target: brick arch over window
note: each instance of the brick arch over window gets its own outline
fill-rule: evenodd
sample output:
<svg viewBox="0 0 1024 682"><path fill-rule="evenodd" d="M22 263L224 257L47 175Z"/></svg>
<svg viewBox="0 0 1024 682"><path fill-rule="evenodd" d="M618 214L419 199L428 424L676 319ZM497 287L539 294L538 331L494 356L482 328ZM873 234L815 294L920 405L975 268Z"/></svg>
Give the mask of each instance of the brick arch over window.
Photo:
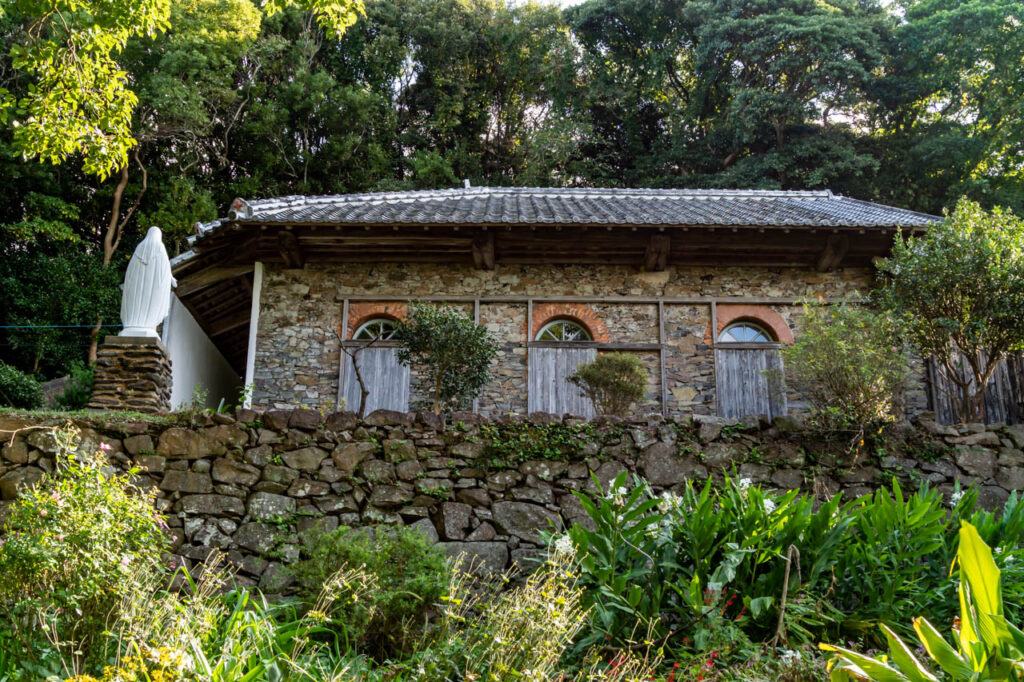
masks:
<svg viewBox="0 0 1024 682"><path fill-rule="evenodd" d="M788 344L793 343L794 339L792 332L780 314L771 308L764 306L741 304L720 304L716 306L717 318L717 328L712 336L709 324L705 334L705 343L711 343L713 339L717 339L723 330L730 325L738 322L749 321L767 329L779 342Z"/></svg>
<svg viewBox="0 0 1024 682"><path fill-rule="evenodd" d="M533 341L545 324L558 319L570 319L584 326L589 332L593 340L602 343L607 343L611 340L607 327L593 309L588 305L569 303L544 303L533 306L532 320L533 326L526 340Z"/></svg>
<svg viewBox="0 0 1024 682"><path fill-rule="evenodd" d="M398 303L359 302L350 304L349 308L348 323L345 335L345 339L351 339L355 331L368 321L378 318L385 318L395 320L402 320L407 314L409 306L405 303Z"/></svg>

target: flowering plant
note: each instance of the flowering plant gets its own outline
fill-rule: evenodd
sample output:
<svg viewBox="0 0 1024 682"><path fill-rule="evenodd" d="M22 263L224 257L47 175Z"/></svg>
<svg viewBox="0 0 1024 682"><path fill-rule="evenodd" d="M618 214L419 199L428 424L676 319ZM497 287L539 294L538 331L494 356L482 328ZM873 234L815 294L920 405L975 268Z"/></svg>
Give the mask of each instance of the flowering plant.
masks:
<svg viewBox="0 0 1024 682"><path fill-rule="evenodd" d="M115 475L102 454L78 451L78 430L68 427L55 433L57 471L44 477L36 487L26 490L11 506L0 535L0 610L8 615L0 625L0 632L14 649L9 652L21 666L41 679L53 672L46 652L54 653L53 640L70 659L85 659L98 654L107 617L122 596L133 589L133 576L140 572L161 573L161 553L167 544L161 520L152 507L152 493L140 490L132 484L131 473Z"/></svg>

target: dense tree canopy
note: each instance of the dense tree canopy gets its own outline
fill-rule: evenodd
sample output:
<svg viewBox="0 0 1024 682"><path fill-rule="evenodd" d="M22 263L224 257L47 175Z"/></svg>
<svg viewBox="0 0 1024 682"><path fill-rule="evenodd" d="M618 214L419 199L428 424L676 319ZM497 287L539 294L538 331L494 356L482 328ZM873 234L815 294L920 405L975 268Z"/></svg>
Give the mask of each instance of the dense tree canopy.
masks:
<svg viewBox="0 0 1024 682"><path fill-rule="evenodd" d="M964 194L986 206L1001 204L1024 212L1024 15L1019 0L592 0L568 8L498 0L369 0L357 20L353 2L220 0L156 0L133 4L151 18L107 51L110 81L136 98L126 125L133 144L105 151L119 159L114 174L102 180L89 162L89 139L61 151L68 159L58 167L24 156L28 115L44 75L28 70L21 55L51 39L65 46L70 37L38 22L42 6L113 7L119 3L10 1L0 15L0 90L7 93L9 124L0 137L0 248L6 276L30 282L31 255L105 261L119 272L148 225L164 228L172 254L181 250L194 222L221 214L232 198L452 186L467 177L475 184L830 189L857 197L939 214ZM70 305L46 319L87 325L105 313ZM57 373L66 360L26 350L18 365ZM0 301L0 325L28 318ZM325 6L349 12L324 25ZM0 352L7 354L15 340L0 333ZM355 21L343 34L331 28Z"/></svg>

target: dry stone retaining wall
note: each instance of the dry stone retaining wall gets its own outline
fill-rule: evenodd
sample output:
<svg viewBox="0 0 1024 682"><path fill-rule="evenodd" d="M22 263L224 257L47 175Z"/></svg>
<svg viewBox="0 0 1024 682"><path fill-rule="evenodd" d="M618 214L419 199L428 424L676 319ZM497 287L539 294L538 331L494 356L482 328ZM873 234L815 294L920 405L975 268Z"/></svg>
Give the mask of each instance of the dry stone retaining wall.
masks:
<svg viewBox="0 0 1024 682"><path fill-rule="evenodd" d="M494 571L540 552L542 531L587 521L574 491L598 492L593 476L604 486L623 470L643 476L657 493L736 468L740 476L774 489L805 489L821 495L859 496L889 482L893 476L912 489L926 481L949 496L955 483L978 485L983 506L1000 506L1011 491L1024 488L1024 426L939 426L926 415L892 428L885 438L886 455L848 465L841 444L829 445L813 438L794 417L782 417L771 424L753 417L730 423L707 417L678 421L599 421L589 424L577 418L537 414L529 420L485 420L474 414L454 414L443 432L435 415L377 411L359 423L352 413L323 414L303 409L202 416L193 424L175 424L169 419L149 421L79 420L84 447L94 451L107 442L112 463L124 469L139 467L138 486L157 488L157 508L167 515L175 553L186 562L202 562L214 548L223 551L239 568L239 579L275 592L288 588L287 564L299 557L299 533L316 526L400 524L414 527L453 555L468 552ZM56 466L53 439L46 430L24 430L11 439L10 432L31 422L3 416L0 423L4 445L0 457L0 514L24 486L33 484ZM495 437L503 433L539 437L568 453L564 459L536 459Z"/></svg>

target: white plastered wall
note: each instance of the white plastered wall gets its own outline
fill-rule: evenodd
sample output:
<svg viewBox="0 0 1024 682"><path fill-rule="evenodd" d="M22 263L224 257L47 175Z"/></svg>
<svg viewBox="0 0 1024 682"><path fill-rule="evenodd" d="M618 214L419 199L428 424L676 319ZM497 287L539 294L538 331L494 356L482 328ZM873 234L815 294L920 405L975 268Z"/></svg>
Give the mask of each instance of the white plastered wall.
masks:
<svg viewBox="0 0 1024 682"><path fill-rule="evenodd" d="M233 406L237 403L242 380L178 298L172 292L170 310L163 326L162 341L170 353L172 375L171 410L192 403L197 388L205 393L205 407L216 408L223 398L225 406Z"/></svg>

